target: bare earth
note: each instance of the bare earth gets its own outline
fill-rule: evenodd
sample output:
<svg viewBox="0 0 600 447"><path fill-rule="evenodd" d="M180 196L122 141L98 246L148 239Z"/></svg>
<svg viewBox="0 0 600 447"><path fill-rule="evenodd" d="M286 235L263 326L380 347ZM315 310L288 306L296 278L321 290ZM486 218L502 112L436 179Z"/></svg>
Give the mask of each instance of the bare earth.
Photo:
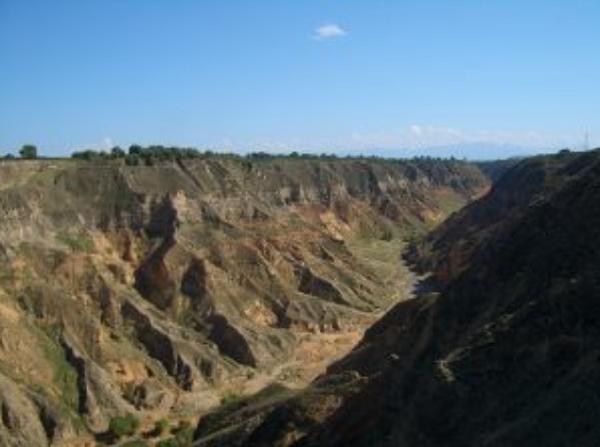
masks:
<svg viewBox="0 0 600 447"><path fill-rule="evenodd" d="M350 352L362 338L365 331L383 315L385 311L398 302L412 297L416 279L415 275L408 268L400 256L404 246L404 242L397 240L387 241L371 240L369 241L357 241L349 245L354 254L371 267L376 270L382 282L390 292L387 308L366 315L359 325L336 332L304 332L299 334L299 343L291 359L279 365L270 371L259 373L245 382L232 384L221 390L223 394L251 395L274 383L279 383L291 389L301 389L325 372L328 366Z"/></svg>

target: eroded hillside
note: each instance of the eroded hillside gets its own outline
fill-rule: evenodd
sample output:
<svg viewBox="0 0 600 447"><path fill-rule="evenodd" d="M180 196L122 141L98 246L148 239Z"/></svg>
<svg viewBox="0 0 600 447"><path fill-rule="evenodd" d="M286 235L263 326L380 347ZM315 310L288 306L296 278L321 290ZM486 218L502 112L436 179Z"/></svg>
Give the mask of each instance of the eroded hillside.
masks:
<svg viewBox="0 0 600 447"><path fill-rule="evenodd" d="M404 237L424 232L488 188L488 182L476 167L460 162L390 162L290 160L249 161L210 158L144 166L126 166L118 161L92 162L63 160L9 161L0 164L0 440L3 445L82 445L105 432L111 417L134 413L147 425L159 419L184 420L205 412L233 393L259 390L276 378L300 386L311 380L330 359L359 339L362 329L408 291L396 261Z"/></svg>
<svg viewBox="0 0 600 447"><path fill-rule="evenodd" d="M412 250L410 257L423 268L432 268L440 293L428 292L397 305L370 329L353 352L329 368L328 373L304 391L291 396L280 393L278 398L259 396L237 408L225 408L210 417L201 420L197 430L198 446L228 445L261 446L509 446L596 446L600 440L599 347L600 244L600 150L587 153L537 157L524 161L507 172L489 194L457 213Z"/></svg>

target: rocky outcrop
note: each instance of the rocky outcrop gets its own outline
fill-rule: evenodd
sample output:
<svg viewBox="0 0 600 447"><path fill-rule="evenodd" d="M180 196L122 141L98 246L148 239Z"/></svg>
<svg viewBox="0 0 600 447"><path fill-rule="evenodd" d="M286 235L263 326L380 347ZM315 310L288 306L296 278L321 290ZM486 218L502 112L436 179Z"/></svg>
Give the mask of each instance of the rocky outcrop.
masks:
<svg viewBox="0 0 600 447"><path fill-rule="evenodd" d="M27 395L16 383L0 373L0 440L4 446L20 446L24 445L47 446L49 443L44 426L39 416L38 409Z"/></svg>
<svg viewBox="0 0 600 447"><path fill-rule="evenodd" d="M176 290L176 283L165 263L164 258L169 250L175 245L175 242L170 236L152 252L148 256L142 263L135 273L135 281L134 286L139 293L158 308L164 310L168 309L174 302Z"/></svg>
<svg viewBox="0 0 600 447"><path fill-rule="evenodd" d="M299 266L297 275L299 279L299 283L298 290L303 293L315 296L325 300L340 304L348 304L344 299L342 293L330 282L313 274L309 268L303 266Z"/></svg>
<svg viewBox="0 0 600 447"><path fill-rule="evenodd" d="M241 332L237 329L222 315L215 314L207 321L212 327L208 338L217 345L221 353L231 358L240 364L255 367L257 366L257 360L251 349L247 340Z"/></svg>
<svg viewBox="0 0 600 447"><path fill-rule="evenodd" d="M191 390L193 386L192 369L181 356L175 347L171 338L153 325L150 318L130 303L126 302L122 308L124 318L132 321L134 326L136 337L148 352L150 356L158 360L181 388L185 390Z"/></svg>

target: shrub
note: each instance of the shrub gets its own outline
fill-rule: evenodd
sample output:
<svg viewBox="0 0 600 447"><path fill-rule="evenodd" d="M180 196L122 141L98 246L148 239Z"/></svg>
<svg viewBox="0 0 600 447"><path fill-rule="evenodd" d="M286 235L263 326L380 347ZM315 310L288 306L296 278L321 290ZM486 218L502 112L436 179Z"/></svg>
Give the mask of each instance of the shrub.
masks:
<svg viewBox="0 0 600 447"><path fill-rule="evenodd" d="M168 429L169 425L168 421L164 419L161 419L155 422L153 430L151 432L151 436L156 437L160 436L165 433Z"/></svg>
<svg viewBox="0 0 600 447"><path fill-rule="evenodd" d="M181 432L177 435L171 438L165 440L159 441L156 445L156 447L191 447L193 440L193 432L190 428L190 430L186 431L185 437L181 434L184 432Z"/></svg>
<svg viewBox="0 0 600 447"><path fill-rule="evenodd" d="M234 392L230 392L221 397L221 406L237 405L243 400L243 396Z"/></svg>
<svg viewBox="0 0 600 447"><path fill-rule="evenodd" d="M133 440L125 442L126 443L121 444L121 447L149 447L149 444L145 441L138 439L137 440Z"/></svg>
<svg viewBox="0 0 600 447"><path fill-rule="evenodd" d="M185 420L181 420L178 425L171 430L171 433L176 434L182 431L184 431L190 428L191 426L190 422Z"/></svg>
<svg viewBox="0 0 600 447"><path fill-rule="evenodd" d="M125 164L129 166L135 166L139 165L139 157L135 154L129 154L125 156Z"/></svg>
<svg viewBox="0 0 600 447"><path fill-rule="evenodd" d="M141 153L142 152L142 148L140 145L134 144L129 147L128 152L131 155L136 155Z"/></svg>
<svg viewBox="0 0 600 447"><path fill-rule="evenodd" d="M392 231L388 229L386 229L383 233L381 239L385 241L389 241L393 240L394 236Z"/></svg>
<svg viewBox="0 0 600 447"><path fill-rule="evenodd" d="M130 436L134 434L139 427L139 422L138 418L131 414L126 414L128 415L114 417L110 420L109 425L109 431L117 438L125 436Z"/></svg>
<svg viewBox="0 0 600 447"><path fill-rule="evenodd" d="M98 152L90 149L84 150L71 153L71 158L83 160L92 161L102 160L108 158L108 154L103 151Z"/></svg>
<svg viewBox="0 0 600 447"><path fill-rule="evenodd" d="M163 440L158 442L156 445L156 447L179 447L175 438L171 438L169 439Z"/></svg>
<svg viewBox="0 0 600 447"><path fill-rule="evenodd" d="M194 431L191 427L180 431L175 435L175 439L177 442L179 447L191 447L193 440Z"/></svg>
<svg viewBox="0 0 600 447"><path fill-rule="evenodd" d="M118 146L116 146L111 149L111 154L110 152L111 158L124 158L126 154L125 151Z"/></svg>
<svg viewBox="0 0 600 447"><path fill-rule="evenodd" d="M178 426L173 428L170 432L175 435L170 438L160 442L156 445L159 447L191 447L193 440L194 431L189 421L184 421L179 422Z"/></svg>
<svg viewBox="0 0 600 447"><path fill-rule="evenodd" d="M83 231L75 234L70 233L64 232L60 232L56 235L56 239L70 248L74 252L82 252L89 253L94 250L94 244L91 238Z"/></svg>
<svg viewBox="0 0 600 447"><path fill-rule="evenodd" d="M37 148L35 145L27 144L23 145L19 152L19 153L22 158L29 159L33 159L37 158Z"/></svg>

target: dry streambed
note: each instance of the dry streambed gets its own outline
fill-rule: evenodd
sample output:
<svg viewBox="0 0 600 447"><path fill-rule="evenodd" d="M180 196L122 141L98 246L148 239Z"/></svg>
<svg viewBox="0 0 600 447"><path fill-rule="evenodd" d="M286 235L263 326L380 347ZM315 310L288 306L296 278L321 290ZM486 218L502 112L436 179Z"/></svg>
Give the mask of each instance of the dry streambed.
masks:
<svg viewBox="0 0 600 447"><path fill-rule="evenodd" d="M396 303L413 297L418 278L410 271L401 258L405 243L398 239L389 241L357 239L347 244L354 256L377 276L386 293L385 306L364 316L360 324L334 332L312 332L296 333L299 341L292 358L269 371L260 373L244 383L231 386L223 390L222 405L212 411L200 416L200 420L196 434L198 438L194 445L205 447L225 445L238 445L241 440L264 422L271 410L277 407L301 408L300 413L306 412L312 418L320 419L331 412L340 402L338 394L350 393L365 380L357 374L345 374L329 377L324 374L332 363L348 354L361 340L365 331Z"/></svg>
<svg viewBox="0 0 600 447"><path fill-rule="evenodd" d="M351 251L356 257L377 275L388 294L385 300L387 306L371 313L364 313L364 318L359 323L336 332L297 332L298 344L291 358L268 371L257 372L246 381L231 384L222 388L220 392L223 401L257 393L269 386L277 383L291 389L302 389L326 371L328 366L351 351L362 338L365 331L391 307L398 302L411 298L417 277L408 269L401 256L405 243L398 238L390 241L367 239L357 239L348 244Z"/></svg>

